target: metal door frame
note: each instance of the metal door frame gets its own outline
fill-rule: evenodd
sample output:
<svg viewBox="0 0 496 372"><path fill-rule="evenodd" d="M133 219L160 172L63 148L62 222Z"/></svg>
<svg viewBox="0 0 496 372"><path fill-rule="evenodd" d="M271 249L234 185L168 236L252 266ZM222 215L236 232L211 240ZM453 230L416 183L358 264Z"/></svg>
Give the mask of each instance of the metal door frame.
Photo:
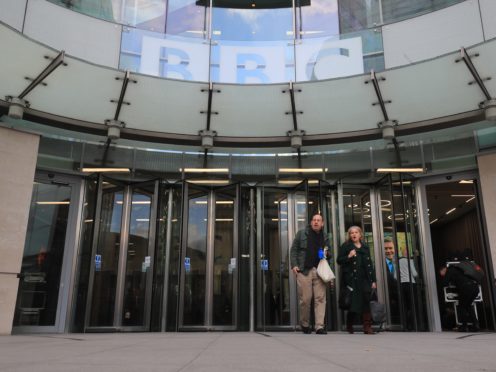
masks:
<svg viewBox="0 0 496 372"><path fill-rule="evenodd" d="M150 324L152 288L155 247L157 211L158 205L158 180L131 183L127 183L104 176L100 175L98 179L96 204L95 219L91 252L91 258L84 326L84 331L114 331L118 330L127 331L145 331L149 330ZM93 295L93 291L95 271L95 256L99 240L103 190L103 184L104 180L109 180L113 185L122 187L123 197L123 201L122 214L120 226L120 247L118 263L116 272L117 276L116 282L113 324L108 326L89 326ZM144 326L122 326L122 312L124 295L123 290L125 282L125 276L129 238L129 230L132 196L133 190L139 186L154 185L151 197L148 248L148 254L151 258L151 263L148 271L147 269L144 311Z"/></svg>
<svg viewBox="0 0 496 372"><path fill-rule="evenodd" d="M80 245L80 236L82 213L82 203L84 192L84 181L80 178L74 177L67 175L37 170L33 182L39 181L45 184L51 184L71 187L70 198L70 206L67 219L67 227L64 245L64 251L60 276L59 288L55 321L54 326L12 326L12 334L23 333L64 333L69 331L70 323L70 316L74 305L73 300L73 295L77 263L78 253Z"/></svg>
<svg viewBox="0 0 496 372"><path fill-rule="evenodd" d="M240 189L240 184L233 184L221 187L209 188L189 183L185 180L183 191L183 205L180 261L179 297L178 300L178 322L177 329L190 331L201 330L236 330L238 326L238 308L239 292L238 288L239 278L239 246L238 242ZM184 302L185 276L184 263L187 245L189 213L189 191L190 187L205 192L207 199L207 217L205 277L205 292L204 315L203 325L184 325ZM217 194L224 190L235 191L233 210L233 256L236 260L237 266L233 273L233 325L214 325L212 308L214 304L213 297L213 272L215 241L215 205Z"/></svg>

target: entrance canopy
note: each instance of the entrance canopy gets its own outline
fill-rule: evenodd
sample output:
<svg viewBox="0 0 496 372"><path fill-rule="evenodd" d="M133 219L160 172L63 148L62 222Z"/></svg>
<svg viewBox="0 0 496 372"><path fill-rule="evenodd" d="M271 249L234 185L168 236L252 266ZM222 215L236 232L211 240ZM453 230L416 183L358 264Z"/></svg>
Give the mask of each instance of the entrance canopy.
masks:
<svg viewBox="0 0 496 372"><path fill-rule="evenodd" d="M158 78L121 71L95 65L66 55L31 40L4 25L0 25L0 42L6 52L0 62L0 106L4 115L15 98L23 97L25 119L69 129L105 135L112 123L120 126L120 138L189 145L202 145L201 131L211 131L216 148L238 147L249 148L291 146L291 134L300 134L304 146L320 145L381 138L384 124L395 127L396 136L460 125L484 119L484 110L480 105L496 96L496 79L490 80L496 56L496 40L491 41L420 63L383 72L324 81L267 85L237 85L200 83Z"/></svg>

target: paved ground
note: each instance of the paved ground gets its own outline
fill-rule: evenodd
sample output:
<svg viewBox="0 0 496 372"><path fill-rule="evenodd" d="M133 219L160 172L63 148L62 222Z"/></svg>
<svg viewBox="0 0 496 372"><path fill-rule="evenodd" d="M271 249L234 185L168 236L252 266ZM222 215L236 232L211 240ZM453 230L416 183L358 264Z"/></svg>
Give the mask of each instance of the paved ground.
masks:
<svg viewBox="0 0 496 372"><path fill-rule="evenodd" d="M328 372L355 371L405 372L440 371L496 371L496 333L465 334L448 332L444 333L408 333L384 332L373 336L360 334L332 333L325 335L306 335L291 332L253 333L216 332L212 333L147 333L101 334L30 335L0 336L0 371L99 371L216 371L285 371L311 372L324 371Z"/></svg>

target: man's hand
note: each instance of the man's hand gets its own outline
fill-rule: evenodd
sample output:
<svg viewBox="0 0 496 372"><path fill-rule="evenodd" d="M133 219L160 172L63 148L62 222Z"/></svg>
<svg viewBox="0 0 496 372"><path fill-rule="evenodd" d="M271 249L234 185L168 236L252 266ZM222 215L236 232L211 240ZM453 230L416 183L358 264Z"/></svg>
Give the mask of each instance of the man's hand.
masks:
<svg viewBox="0 0 496 372"><path fill-rule="evenodd" d="M292 268L293 273L296 275L299 273L300 273L300 271L299 267L296 266Z"/></svg>

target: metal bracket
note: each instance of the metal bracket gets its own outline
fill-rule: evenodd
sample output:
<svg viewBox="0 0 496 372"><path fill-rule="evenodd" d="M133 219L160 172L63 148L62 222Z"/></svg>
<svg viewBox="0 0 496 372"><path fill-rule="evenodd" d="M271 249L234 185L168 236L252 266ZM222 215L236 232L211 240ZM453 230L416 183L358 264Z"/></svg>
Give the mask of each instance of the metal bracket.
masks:
<svg viewBox="0 0 496 372"><path fill-rule="evenodd" d="M471 85L475 83L479 86L487 101L490 101L492 98L486 87L484 83L489 78L482 79L479 74L471 59L471 57L466 50L463 46L460 50L461 57L455 60L455 64L463 60L466 66L473 77L474 81L469 82L468 85ZM480 53L474 53L472 57L478 57Z"/></svg>
<svg viewBox="0 0 496 372"><path fill-rule="evenodd" d="M113 121L118 122L119 117L121 109L123 104L128 105L132 104L129 102L124 101L124 97L126 93L127 87L129 83L137 83L137 81L132 79L130 79L130 71L126 71L124 75L124 77L117 77L114 79L119 81L121 80L123 81L119 98L118 100L111 99L110 102L115 103L117 103L117 106Z"/></svg>
<svg viewBox="0 0 496 372"><path fill-rule="evenodd" d="M371 76L370 80L366 80L364 84L372 83L375 92L378 100L378 102L372 103L372 106L380 105L381 110L384 118L384 122L388 122L390 121L385 105L392 102L391 100L385 100L383 99L379 84L379 81L383 81L387 80L383 77L377 77L374 70L371 70Z"/></svg>
<svg viewBox="0 0 496 372"><path fill-rule="evenodd" d="M209 88L207 89L202 88L200 92L208 92L208 99L207 108L206 112L205 110L200 111L201 114L207 114L207 118L206 129L207 132L210 131L211 121L211 115L217 115L220 113L218 112L214 112L213 113L212 108L213 92L218 93L222 92L218 89L214 89L213 86L213 82L209 82ZM213 144L213 138L212 140L212 146ZM205 146L204 146L206 148L210 148Z"/></svg>
<svg viewBox="0 0 496 372"><path fill-rule="evenodd" d="M282 90L282 94L283 93L289 92L290 96L291 107L291 111L287 112L284 113L287 115L292 114L293 122L293 132L294 132L298 131L297 114L303 114L303 111L297 111L296 108L295 98L294 94L295 92L294 85L292 81L290 81L289 84L289 89L286 89ZM297 92L301 92L303 90L299 89L296 89ZM292 145L294 148L293 143L293 138L292 141Z"/></svg>
<svg viewBox="0 0 496 372"><path fill-rule="evenodd" d="M17 97L20 99L24 99L25 96L31 92L34 88L40 84L44 84L43 81L46 78L56 69L63 63L65 55L65 51L61 51L50 63L36 78L32 78L26 77L25 79L32 81ZM44 57L49 59L46 56Z"/></svg>

